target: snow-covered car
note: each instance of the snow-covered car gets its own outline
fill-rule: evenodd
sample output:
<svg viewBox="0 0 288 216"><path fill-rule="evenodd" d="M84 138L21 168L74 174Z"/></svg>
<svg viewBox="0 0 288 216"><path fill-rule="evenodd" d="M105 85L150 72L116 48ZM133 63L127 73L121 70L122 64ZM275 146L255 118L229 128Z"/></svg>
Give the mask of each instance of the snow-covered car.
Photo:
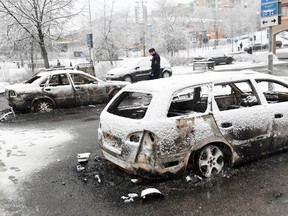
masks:
<svg viewBox="0 0 288 216"><path fill-rule="evenodd" d="M103 81L84 72L75 70L60 70L41 72L31 78L23 83L6 86L5 91L9 105L16 111L20 111L45 112L50 111L55 108L69 107L101 103L107 103L118 91L129 83L117 81Z"/></svg>
<svg viewBox="0 0 288 216"><path fill-rule="evenodd" d="M231 55L227 55L223 52L219 50L209 50L211 51L206 51L203 56L201 56L194 58L194 60L199 61L199 60L214 61L215 65L224 64L231 64L234 60L234 59Z"/></svg>
<svg viewBox="0 0 288 216"><path fill-rule="evenodd" d="M113 80L126 81L132 83L139 81L146 80L148 80L151 72L151 57L141 57L139 58L133 58L127 59L122 62L121 66L113 69L107 72L106 76L106 80ZM163 57L161 56L160 64L161 66L161 75L159 75L163 78L166 78L172 76L172 73L171 66L167 60Z"/></svg>
<svg viewBox="0 0 288 216"><path fill-rule="evenodd" d="M100 115L100 122L98 130L98 136L104 157L113 163L130 173L141 175L148 178L166 177L187 170L192 169L200 175L209 178L224 172L225 167L234 165L251 160L284 149L288 147L288 82L272 75L258 73L251 71L241 72L223 72L219 73L207 72L199 74L178 76L168 79L161 79L133 84L125 87L110 101Z"/></svg>

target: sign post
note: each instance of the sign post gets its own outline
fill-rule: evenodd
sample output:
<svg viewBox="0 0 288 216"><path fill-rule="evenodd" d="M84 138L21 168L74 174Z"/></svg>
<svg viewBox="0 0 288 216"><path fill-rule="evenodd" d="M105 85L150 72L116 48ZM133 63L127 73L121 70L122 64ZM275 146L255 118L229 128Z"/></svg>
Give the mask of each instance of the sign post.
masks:
<svg viewBox="0 0 288 216"><path fill-rule="evenodd" d="M268 63L268 72L269 74L273 74L273 60L272 43L273 37L272 26L276 26L280 24L281 24L281 0L261 0L261 13L260 11L261 19L261 27L269 27L269 44Z"/></svg>

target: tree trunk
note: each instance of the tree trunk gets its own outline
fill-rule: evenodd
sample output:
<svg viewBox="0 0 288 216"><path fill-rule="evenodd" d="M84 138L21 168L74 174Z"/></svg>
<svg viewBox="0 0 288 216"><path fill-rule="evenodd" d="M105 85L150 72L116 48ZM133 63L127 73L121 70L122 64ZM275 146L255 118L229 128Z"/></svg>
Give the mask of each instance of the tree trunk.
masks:
<svg viewBox="0 0 288 216"><path fill-rule="evenodd" d="M39 28L38 30L39 42L38 42L40 46L41 52L42 57L44 61L44 64L45 68L49 68L49 63L48 54L45 46L44 37L41 29Z"/></svg>

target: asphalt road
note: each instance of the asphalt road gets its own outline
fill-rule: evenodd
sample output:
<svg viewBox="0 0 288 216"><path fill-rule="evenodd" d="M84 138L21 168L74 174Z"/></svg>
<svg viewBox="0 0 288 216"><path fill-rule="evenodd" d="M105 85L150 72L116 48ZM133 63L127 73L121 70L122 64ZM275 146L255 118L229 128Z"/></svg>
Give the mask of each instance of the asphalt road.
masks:
<svg viewBox="0 0 288 216"><path fill-rule="evenodd" d="M104 106L62 110L47 114L25 114L12 117L5 123L0 123L0 180L5 177L5 172L15 172L6 179L8 186L0 185L0 215L70 215L166 215L222 215L226 216L261 215L287 215L288 209L288 153L284 152L231 169L221 176L211 180L201 180L192 173L186 173L175 178L158 181L149 181L141 179L137 185L130 180L137 177L125 173L103 159L99 149L99 144L96 131L99 123L99 114ZM29 140L28 134L40 129L41 142L35 142L36 147L43 144L43 149L47 147L44 141L50 139L56 131L66 130L73 138L67 141L62 138L57 138L59 143L48 143L50 147L43 151L32 165L39 168L26 173L22 166L29 160L29 147L24 152L23 157L19 157L19 150L22 145L32 143L37 137ZM142 190L150 187L159 189L164 197L157 196L145 199L135 198L134 202L126 203L120 198L134 192L140 195ZM90 151L90 160L85 166L85 171L76 172L77 161L76 154ZM15 141L11 156L5 150L5 135L5 131L21 137ZM17 165L4 169L3 161L10 158L17 160L21 159ZM101 178L101 184L95 178L96 174ZM98 161L94 160L95 156L100 157ZM12 153L18 149L17 155ZM188 175L191 181L187 181Z"/></svg>

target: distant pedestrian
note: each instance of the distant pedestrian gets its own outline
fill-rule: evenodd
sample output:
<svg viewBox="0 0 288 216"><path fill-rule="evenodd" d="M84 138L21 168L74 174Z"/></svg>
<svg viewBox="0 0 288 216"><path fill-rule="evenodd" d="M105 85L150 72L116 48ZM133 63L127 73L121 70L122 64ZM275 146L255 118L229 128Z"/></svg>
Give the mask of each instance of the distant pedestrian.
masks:
<svg viewBox="0 0 288 216"><path fill-rule="evenodd" d="M159 55L156 52L154 48L150 48L152 49L149 49L149 52L151 56L153 56L152 60L151 61L151 65L152 71L150 77L150 79L158 79L160 76L160 63L161 59Z"/></svg>
<svg viewBox="0 0 288 216"><path fill-rule="evenodd" d="M241 41L240 45L240 49L242 52L243 45Z"/></svg>
<svg viewBox="0 0 288 216"><path fill-rule="evenodd" d="M61 65L60 61L59 60L58 58L57 61L57 67L60 67Z"/></svg>
<svg viewBox="0 0 288 216"><path fill-rule="evenodd" d="M252 54L252 47L250 46L247 52L248 54Z"/></svg>

